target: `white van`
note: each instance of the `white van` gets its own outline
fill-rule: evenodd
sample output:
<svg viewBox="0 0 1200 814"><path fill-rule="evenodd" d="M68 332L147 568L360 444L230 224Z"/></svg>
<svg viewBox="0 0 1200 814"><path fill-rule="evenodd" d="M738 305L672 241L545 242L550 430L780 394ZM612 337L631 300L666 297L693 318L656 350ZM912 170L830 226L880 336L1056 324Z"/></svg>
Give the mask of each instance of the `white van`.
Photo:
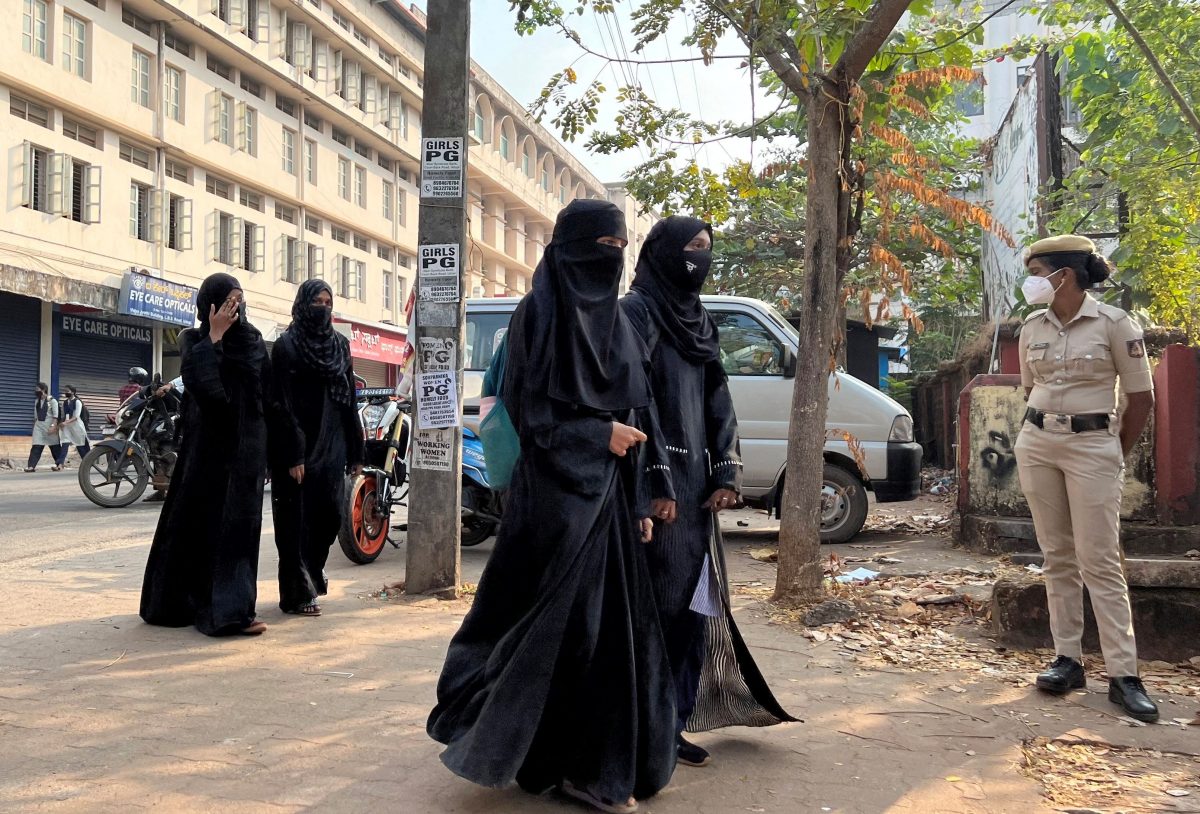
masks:
<svg viewBox="0 0 1200 814"><path fill-rule="evenodd" d="M723 357L737 416L744 465L743 496L747 505L778 511L782 493L799 334L772 306L755 299L706 295L701 299L718 326ZM878 503L916 498L920 488L921 445L914 443L912 417L902 406L878 390L843 372L830 377L827 428L851 434L861 447L865 461L865 478L844 440L833 440L826 443L821 537L825 542L844 542L859 533L868 512L867 490L873 491ZM483 375L520 299L516 298L468 299L466 309L464 404L468 419L477 412Z"/></svg>

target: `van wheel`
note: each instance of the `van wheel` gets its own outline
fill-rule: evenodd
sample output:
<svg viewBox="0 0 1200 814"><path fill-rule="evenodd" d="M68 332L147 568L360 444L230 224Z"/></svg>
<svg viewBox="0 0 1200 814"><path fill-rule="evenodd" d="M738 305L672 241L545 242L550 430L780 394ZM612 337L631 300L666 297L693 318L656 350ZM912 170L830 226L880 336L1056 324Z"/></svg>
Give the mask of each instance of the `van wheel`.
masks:
<svg viewBox="0 0 1200 814"><path fill-rule="evenodd" d="M820 538L822 543L843 543L849 541L863 528L868 512L868 500L865 487L855 475L838 466L828 463L824 465L821 504L821 523Z"/></svg>

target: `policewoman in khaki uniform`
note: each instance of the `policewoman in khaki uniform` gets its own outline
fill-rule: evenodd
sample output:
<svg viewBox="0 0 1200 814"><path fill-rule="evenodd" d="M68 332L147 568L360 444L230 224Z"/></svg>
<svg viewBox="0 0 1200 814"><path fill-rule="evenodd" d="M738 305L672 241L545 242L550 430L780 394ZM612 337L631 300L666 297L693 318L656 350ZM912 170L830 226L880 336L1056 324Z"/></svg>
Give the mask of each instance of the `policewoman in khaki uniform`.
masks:
<svg viewBox="0 0 1200 814"><path fill-rule="evenodd" d="M1097 621L1109 682L1109 699L1143 722L1156 720L1159 714L1139 678L1134 632L1120 544L1120 511L1125 459L1142 432L1153 404L1152 383L1141 330L1125 311L1096 301L1087 290L1107 278L1113 268L1088 238L1070 235L1038 240L1025 253L1028 275L1022 287L1028 303L1049 305L1026 319L1019 343L1028 408L1015 449L1021 486L1027 499L1043 555L1050 620L1057 658L1037 679L1038 688L1059 694L1086 686L1081 647L1084 624L1083 589L1086 584ZM1117 382L1128 400L1123 415L1117 415Z"/></svg>

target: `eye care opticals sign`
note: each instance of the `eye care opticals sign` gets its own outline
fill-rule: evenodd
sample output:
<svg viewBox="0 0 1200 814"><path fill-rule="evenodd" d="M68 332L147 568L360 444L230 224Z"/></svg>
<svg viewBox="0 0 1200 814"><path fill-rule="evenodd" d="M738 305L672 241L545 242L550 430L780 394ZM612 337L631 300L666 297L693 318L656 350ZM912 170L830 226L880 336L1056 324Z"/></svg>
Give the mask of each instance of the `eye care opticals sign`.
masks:
<svg viewBox="0 0 1200 814"><path fill-rule="evenodd" d="M127 271L123 276L117 313L189 327L194 326L196 313L195 304L197 289L134 271Z"/></svg>
<svg viewBox="0 0 1200 814"><path fill-rule="evenodd" d="M152 332L150 328L142 326L130 325L82 316L67 314L61 314L61 331L64 333L148 344L152 343Z"/></svg>

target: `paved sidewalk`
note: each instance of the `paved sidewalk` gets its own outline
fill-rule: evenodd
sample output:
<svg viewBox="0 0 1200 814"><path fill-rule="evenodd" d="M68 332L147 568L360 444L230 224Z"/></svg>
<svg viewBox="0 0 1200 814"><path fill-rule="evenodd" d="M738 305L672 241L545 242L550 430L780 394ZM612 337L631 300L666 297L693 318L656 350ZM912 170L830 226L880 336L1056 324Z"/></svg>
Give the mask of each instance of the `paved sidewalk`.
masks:
<svg viewBox="0 0 1200 814"><path fill-rule="evenodd" d="M468 600L374 599L369 593L403 578L403 551L388 550L371 566L353 567L335 546L330 562L332 589L322 618L285 617L275 608L275 554L267 512L259 583L260 615L271 627L262 638L209 639L193 631L146 627L137 617L138 592L149 541L143 530L106 539L103 522L75 528L90 541L80 548L19 556L0 565L4 612L0 619L0 811L99 812L151 809L170 812L499 812L583 811L559 798L477 788L445 771L423 729L447 642L468 607ZM869 669L769 621L757 601L737 596L737 615L745 635L784 706L807 722L761 730L738 729L696 736L715 755L712 767L680 768L670 788L641 807L652 814L716 814L720 812L1049 812L1039 785L1018 772L1021 741L1034 731L1009 712L1024 712L1043 737L1084 729L1115 742L1195 752L1200 731L1167 727L1123 728L1099 693L1058 700L982 677ZM882 549L953 562L973 559L930 539L873 539ZM770 579L773 567L744 556L745 540L728 540L733 580ZM464 579L475 582L492 544L463 551ZM1174 714L1194 714L1196 703L1188 700ZM947 690L960 683L966 694Z"/></svg>

